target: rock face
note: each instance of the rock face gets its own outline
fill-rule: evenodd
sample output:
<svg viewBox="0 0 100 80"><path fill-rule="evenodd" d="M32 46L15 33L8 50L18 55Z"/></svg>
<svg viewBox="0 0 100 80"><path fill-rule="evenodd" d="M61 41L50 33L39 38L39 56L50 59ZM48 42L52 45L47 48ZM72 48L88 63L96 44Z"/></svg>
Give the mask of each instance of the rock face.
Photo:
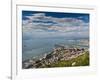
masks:
<svg viewBox="0 0 100 80"><path fill-rule="evenodd" d="M36 60L35 59L31 60L33 59L25 61L22 63L22 65L24 69L33 68L45 68L45 66L47 66L58 61L66 60L64 61L66 61L77 57L85 53L83 52L86 51L84 48L78 49L80 48L70 48L68 49L63 46L59 46L59 47L54 48L54 50L50 53L46 55L46 53L43 57L43 58ZM76 64L77 63L72 63L72 66Z"/></svg>

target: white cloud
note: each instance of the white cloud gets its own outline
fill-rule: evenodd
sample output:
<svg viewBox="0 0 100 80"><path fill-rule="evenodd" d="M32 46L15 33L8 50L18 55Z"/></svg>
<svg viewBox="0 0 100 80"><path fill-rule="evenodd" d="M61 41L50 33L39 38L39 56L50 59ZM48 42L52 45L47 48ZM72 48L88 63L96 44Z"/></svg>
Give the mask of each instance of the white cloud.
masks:
<svg viewBox="0 0 100 80"><path fill-rule="evenodd" d="M74 34L74 37L76 33L77 34L82 36L83 35L88 36L89 27L89 23L87 23L80 19L74 18L66 18L68 17L62 18L58 18L50 16L46 16L45 13L36 13L30 16L25 16L29 19L28 20L24 20L22 21L23 23L22 22L23 26L23 34L24 32L26 36L26 33L31 34L33 34L29 36L35 35L32 37L37 37L35 36L40 37L38 36L42 37L41 36L47 37L54 36L52 37L57 36L61 36L66 35L73 36Z"/></svg>

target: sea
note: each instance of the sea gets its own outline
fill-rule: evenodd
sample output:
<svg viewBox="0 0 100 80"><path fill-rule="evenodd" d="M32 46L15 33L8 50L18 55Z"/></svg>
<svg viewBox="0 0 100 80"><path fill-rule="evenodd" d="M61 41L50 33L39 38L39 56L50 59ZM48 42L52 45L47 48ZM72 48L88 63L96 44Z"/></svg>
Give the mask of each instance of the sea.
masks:
<svg viewBox="0 0 100 80"><path fill-rule="evenodd" d="M75 39L71 38L73 39L61 38L36 38L38 39L34 38L36 39L24 40L22 40L22 61L23 61L34 58L39 58L46 54L48 54L53 51L53 50L55 47L55 45L62 45L66 47L67 48L89 48L89 39L87 38L83 39L85 38L79 38L81 39L77 38L78 39L74 38Z"/></svg>

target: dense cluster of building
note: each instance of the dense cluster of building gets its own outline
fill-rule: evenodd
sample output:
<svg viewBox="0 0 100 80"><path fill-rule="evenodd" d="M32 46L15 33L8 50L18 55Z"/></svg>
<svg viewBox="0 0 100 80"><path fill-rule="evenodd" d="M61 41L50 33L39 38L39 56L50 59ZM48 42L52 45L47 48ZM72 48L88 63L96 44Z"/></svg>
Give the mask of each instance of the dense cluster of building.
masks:
<svg viewBox="0 0 100 80"><path fill-rule="evenodd" d="M83 54L84 54L85 49L84 48L78 49L80 48L66 48L63 46L57 46L57 48L56 46L52 52L48 54L43 54L45 55L41 58L37 59L31 59L23 62L23 68L26 68L24 69L29 68L42 68L46 67L46 66L51 64L57 62L57 61L66 60L66 61L71 59L74 58L75 58Z"/></svg>

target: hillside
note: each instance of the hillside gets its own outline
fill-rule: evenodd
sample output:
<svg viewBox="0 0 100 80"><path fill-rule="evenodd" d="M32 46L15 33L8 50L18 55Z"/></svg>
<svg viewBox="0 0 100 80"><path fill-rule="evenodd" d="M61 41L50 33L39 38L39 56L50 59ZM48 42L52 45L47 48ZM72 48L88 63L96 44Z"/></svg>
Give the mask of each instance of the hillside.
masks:
<svg viewBox="0 0 100 80"><path fill-rule="evenodd" d="M76 48L68 48L68 49L63 46L60 46L56 48L55 47L53 51L48 54L45 54L42 58L36 59L30 59L26 61L23 62L23 67L24 69L33 68L43 68L58 67L66 67L81 66L89 66L89 51L87 49L81 48L82 49Z"/></svg>

